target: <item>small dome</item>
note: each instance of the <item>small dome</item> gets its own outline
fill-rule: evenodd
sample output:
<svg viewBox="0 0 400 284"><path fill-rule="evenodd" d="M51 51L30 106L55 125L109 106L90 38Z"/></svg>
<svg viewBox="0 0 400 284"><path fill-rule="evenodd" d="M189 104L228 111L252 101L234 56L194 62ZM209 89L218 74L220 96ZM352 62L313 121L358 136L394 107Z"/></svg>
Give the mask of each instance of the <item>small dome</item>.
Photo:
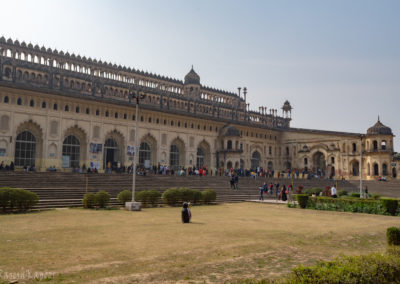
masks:
<svg viewBox="0 0 400 284"><path fill-rule="evenodd" d="M381 123L379 118L378 116L378 120L375 125L371 127L367 130L367 134L370 135L393 135L391 128L390 128L386 126Z"/></svg>
<svg viewBox="0 0 400 284"><path fill-rule="evenodd" d="M220 136L236 136L240 137L240 133L237 128L229 124L226 124L220 131Z"/></svg>
<svg viewBox="0 0 400 284"><path fill-rule="evenodd" d="M287 99L284 103L283 107L282 108L283 110L288 111L292 110L292 108L290 103Z"/></svg>
<svg viewBox="0 0 400 284"><path fill-rule="evenodd" d="M191 71L190 69L189 73L185 76L184 80L184 84L200 84L200 77L194 70L192 65Z"/></svg>

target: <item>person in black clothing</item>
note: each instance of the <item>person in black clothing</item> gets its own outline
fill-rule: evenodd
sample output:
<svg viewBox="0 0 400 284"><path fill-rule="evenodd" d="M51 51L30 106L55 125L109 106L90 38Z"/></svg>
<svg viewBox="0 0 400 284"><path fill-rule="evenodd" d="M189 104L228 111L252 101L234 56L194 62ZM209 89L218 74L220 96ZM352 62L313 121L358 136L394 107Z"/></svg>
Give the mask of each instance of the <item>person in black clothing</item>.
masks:
<svg viewBox="0 0 400 284"><path fill-rule="evenodd" d="M189 208L188 209L188 204L189 203L185 202L183 204L182 213L181 211L182 221L184 223L189 223L191 218L191 212Z"/></svg>
<svg viewBox="0 0 400 284"><path fill-rule="evenodd" d="M238 190L238 186L239 178L237 174L234 176L234 189L237 190Z"/></svg>
<svg viewBox="0 0 400 284"><path fill-rule="evenodd" d="M285 185L283 185L281 195L282 197L282 201L287 201L287 197L286 190L287 190Z"/></svg>

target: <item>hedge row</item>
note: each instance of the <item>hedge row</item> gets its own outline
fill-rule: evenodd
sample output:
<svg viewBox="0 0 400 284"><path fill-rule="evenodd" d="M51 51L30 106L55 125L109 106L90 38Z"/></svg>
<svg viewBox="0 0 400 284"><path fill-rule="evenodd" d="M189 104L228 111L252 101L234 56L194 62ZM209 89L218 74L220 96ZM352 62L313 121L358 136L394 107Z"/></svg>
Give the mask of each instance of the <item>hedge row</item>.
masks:
<svg viewBox="0 0 400 284"><path fill-rule="evenodd" d="M161 194L159 191L155 190L147 190L143 191L135 192L135 201L141 202L143 207L147 207L150 205L153 207L160 203ZM117 198L120 202L124 204L132 200L132 192L129 190L123 190L118 194Z"/></svg>
<svg viewBox="0 0 400 284"><path fill-rule="evenodd" d="M84 196L83 200L82 200L84 208L93 208L95 207L104 208L108 206L110 199L110 194L103 190L101 190L94 194L95 193L86 193Z"/></svg>
<svg viewBox="0 0 400 284"><path fill-rule="evenodd" d="M38 195L30 191L18 188L2 187L0 189L0 204L3 213L12 212L22 212L26 211L30 209L37 204L39 200Z"/></svg>
<svg viewBox="0 0 400 284"><path fill-rule="evenodd" d="M183 201L184 202L190 202L194 204L198 204L198 203L202 202L206 204L210 204L216 200L217 195L215 191L210 189L203 191L195 190L188 188L169 188L162 194L162 198L164 202L171 206L181 205Z"/></svg>
<svg viewBox="0 0 400 284"><path fill-rule="evenodd" d="M332 261L320 262L313 266L305 267L301 265L293 270L293 272L282 282L287 284L310 283L363 283L367 284L384 283L399 283L400 275L400 257L388 254L384 255L378 254L372 254L365 256L342 256Z"/></svg>
<svg viewBox="0 0 400 284"><path fill-rule="evenodd" d="M311 197L307 194L298 194L297 199L298 203L301 208L306 208L320 210L354 212L367 213L371 214L392 215L399 215L399 200L391 198L371 199L362 199L347 197L338 198L324 197L316 196L318 197ZM289 207L293 207L292 203Z"/></svg>

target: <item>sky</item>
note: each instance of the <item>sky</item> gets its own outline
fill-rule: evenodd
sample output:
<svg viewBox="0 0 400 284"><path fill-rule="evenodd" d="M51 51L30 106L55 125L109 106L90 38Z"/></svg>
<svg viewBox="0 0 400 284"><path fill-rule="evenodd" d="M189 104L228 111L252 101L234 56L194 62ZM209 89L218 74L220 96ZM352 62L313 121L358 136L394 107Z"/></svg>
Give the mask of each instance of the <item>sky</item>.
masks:
<svg viewBox="0 0 400 284"><path fill-rule="evenodd" d="M109 0L62 1L52 0L19 1L0 0L2 11L0 19L0 36L69 52L182 80L192 65L201 78L202 85L234 92L240 87L247 87L250 109L257 110L260 105L280 110L285 100L289 100L293 106L291 127L363 133L376 122L379 114L381 122L390 127L395 135L400 135L399 113L400 97L400 1L394 0L351 0L258 1L212 0L149 0L145 1ZM395 137L395 151L400 151L400 139Z"/></svg>

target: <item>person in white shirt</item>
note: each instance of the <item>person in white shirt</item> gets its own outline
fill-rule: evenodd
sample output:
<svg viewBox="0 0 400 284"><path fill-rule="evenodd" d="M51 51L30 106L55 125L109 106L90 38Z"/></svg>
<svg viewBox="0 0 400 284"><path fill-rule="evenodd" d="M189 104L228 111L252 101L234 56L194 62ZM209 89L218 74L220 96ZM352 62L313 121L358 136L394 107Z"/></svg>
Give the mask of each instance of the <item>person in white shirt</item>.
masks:
<svg viewBox="0 0 400 284"><path fill-rule="evenodd" d="M337 198L337 191L334 185L333 187L332 185L331 190L331 195L333 198Z"/></svg>

